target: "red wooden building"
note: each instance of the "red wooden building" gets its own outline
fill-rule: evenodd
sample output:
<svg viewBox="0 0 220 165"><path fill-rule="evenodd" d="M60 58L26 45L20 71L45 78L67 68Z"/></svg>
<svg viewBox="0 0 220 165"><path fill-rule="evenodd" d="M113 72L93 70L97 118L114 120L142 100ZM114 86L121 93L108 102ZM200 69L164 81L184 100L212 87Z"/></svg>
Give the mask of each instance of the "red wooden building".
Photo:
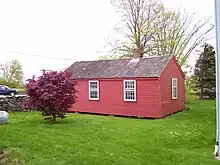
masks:
<svg viewBox="0 0 220 165"><path fill-rule="evenodd" d="M138 53L136 52L134 59L110 60L86 61L76 62L70 66L67 70L72 72L77 81L77 103L69 110L75 112L81 112L101 114L105 114L127 116L134 116L152 118L161 118L184 109L185 97L185 79L184 74L177 62L174 56L164 56L144 58L138 58Z"/></svg>

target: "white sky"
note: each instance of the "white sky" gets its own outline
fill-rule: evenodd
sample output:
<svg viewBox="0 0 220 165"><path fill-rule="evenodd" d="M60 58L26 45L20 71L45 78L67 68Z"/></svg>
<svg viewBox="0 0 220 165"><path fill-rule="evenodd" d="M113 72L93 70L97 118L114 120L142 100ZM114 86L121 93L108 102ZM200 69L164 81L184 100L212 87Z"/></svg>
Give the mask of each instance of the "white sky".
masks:
<svg viewBox="0 0 220 165"><path fill-rule="evenodd" d="M14 59L18 59L22 63L26 79L34 74L39 74L40 69L62 69L70 65L75 61L80 60L96 60L101 54L97 52L104 43L104 39L108 36L116 24L118 17L108 0L36 0L0 0L0 49L1 63ZM214 0L162 0L167 7L176 9L181 6L186 9L196 11L199 17L206 16L212 16L214 21ZM26 53L54 57L74 59L71 61L57 60L37 57L33 57L9 52L9 51Z"/></svg>

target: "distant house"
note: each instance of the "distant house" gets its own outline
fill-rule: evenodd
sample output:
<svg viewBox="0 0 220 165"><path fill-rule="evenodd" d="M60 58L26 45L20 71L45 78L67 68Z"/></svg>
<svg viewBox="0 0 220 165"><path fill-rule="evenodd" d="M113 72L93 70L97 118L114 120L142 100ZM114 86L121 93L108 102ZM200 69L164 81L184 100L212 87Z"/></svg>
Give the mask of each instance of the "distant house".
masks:
<svg viewBox="0 0 220 165"><path fill-rule="evenodd" d="M76 62L70 66L67 70L72 72L73 77L77 79L77 89L78 91L77 96L78 98L76 104L69 110L73 112L82 112L100 114L105 114L127 116L135 116L151 118L161 118L179 111L184 108L185 98L185 77L183 72L177 62L174 56L163 56L144 58L140 58L140 51L135 50L133 59L109 60L87 61Z"/></svg>

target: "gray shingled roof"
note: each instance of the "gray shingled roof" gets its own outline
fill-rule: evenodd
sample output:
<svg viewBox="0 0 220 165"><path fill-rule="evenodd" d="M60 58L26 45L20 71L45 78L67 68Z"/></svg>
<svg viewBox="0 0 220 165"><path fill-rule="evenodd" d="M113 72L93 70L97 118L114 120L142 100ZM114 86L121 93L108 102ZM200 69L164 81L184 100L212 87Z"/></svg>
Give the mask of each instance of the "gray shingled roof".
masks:
<svg viewBox="0 0 220 165"><path fill-rule="evenodd" d="M67 71L71 71L74 78L120 78L141 77L159 77L164 68L167 64L171 58L173 56L160 56L156 57L153 57L137 59L132 59L112 60L108 60L86 61L82 61L73 63L67 70Z"/></svg>

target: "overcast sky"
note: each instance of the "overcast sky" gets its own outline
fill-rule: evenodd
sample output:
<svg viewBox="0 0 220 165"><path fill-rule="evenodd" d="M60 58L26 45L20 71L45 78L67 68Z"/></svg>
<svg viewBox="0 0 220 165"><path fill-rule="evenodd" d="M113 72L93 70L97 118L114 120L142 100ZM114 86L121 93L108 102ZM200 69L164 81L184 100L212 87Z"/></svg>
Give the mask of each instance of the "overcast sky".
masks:
<svg viewBox="0 0 220 165"><path fill-rule="evenodd" d="M108 0L34 0L0 0L0 49L1 63L14 59L18 59L22 63L25 75L25 79L34 74L39 74L40 69L61 69L71 65L74 61L83 60L95 60L101 55L99 52L100 47L103 46L104 41L109 35L117 22L118 17ZM199 17L208 16L212 16L214 21L214 0L163 0L164 4L168 7L175 9L179 8L181 6L186 9L196 11ZM72 61L44 58L24 55L11 52L18 52L36 55L72 59Z"/></svg>

